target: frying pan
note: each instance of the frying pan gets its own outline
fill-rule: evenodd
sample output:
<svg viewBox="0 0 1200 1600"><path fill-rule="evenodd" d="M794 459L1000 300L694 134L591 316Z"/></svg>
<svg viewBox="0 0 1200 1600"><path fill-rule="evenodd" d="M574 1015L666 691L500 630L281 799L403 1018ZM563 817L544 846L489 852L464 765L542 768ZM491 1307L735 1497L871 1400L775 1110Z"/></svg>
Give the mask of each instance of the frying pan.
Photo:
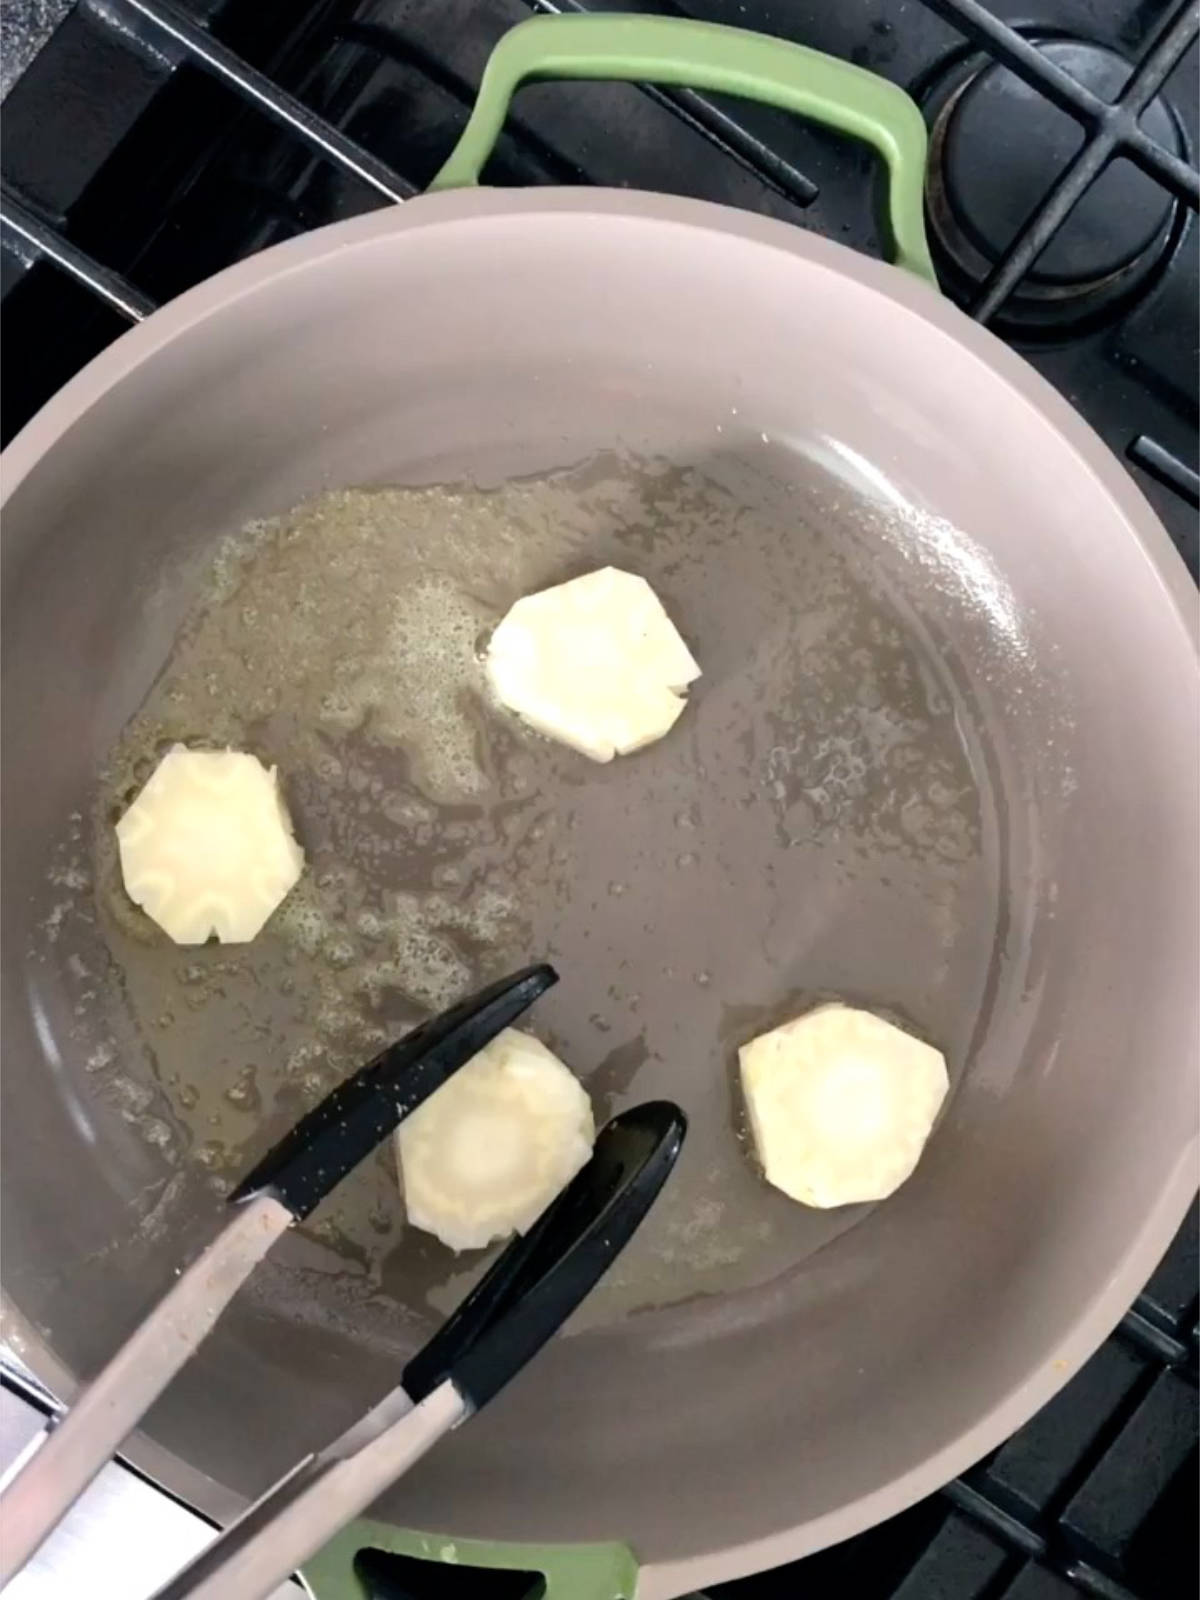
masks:
<svg viewBox="0 0 1200 1600"><path fill-rule="evenodd" d="M291 1096L365 1042L333 1004L386 935L362 1008L383 1028L429 996L405 974L434 967L447 984L536 954L564 971L545 1028L605 1108L663 1091L689 1110L691 1144L630 1262L506 1397L318 1557L308 1576L322 1596L360 1594L351 1559L364 1546L546 1572L552 1594L666 1596L800 1556L900 1510L998 1443L1068 1379L1123 1313L1172 1235L1195 1187L1197 681L1192 594L1163 532L1119 465L1040 377L936 295L921 225L923 127L911 101L856 69L771 40L672 19L537 19L502 40L438 195L319 231L234 267L153 316L67 385L4 458L4 1290L8 1337L40 1377L67 1398L154 1301L181 1247L213 1231L225 1174L265 1147ZM381 1395L471 1269L403 1228L393 1176L383 1168L242 1303L152 1413L129 1454L177 1493L222 1517ZM529 77L655 79L755 97L871 142L887 164L892 266L762 218L677 198L590 191L487 192L473 187L515 87ZM914 1178L883 1206L809 1213L762 1184L743 1146L732 1060L745 1038L832 994L894 1014L948 1053L954 1093ZM446 661L519 592L610 561L646 573L705 672L667 740L604 769L542 744L480 706ZM121 902L106 847L109 821L162 738L247 742L280 765L310 859L309 896L247 950L166 951ZM363 715L340 735L319 688L350 661ZM382 691L373 630L394 606L407 622ZM387 731L396 684L409 712Z"/></svg>

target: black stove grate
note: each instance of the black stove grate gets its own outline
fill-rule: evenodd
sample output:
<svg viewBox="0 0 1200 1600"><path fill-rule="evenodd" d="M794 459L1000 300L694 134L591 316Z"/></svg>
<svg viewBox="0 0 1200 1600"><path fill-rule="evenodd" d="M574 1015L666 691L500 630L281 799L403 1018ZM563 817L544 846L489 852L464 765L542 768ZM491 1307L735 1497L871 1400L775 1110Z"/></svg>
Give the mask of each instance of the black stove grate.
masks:
<svg viewBox="0 0 1200 1600"><path fill-rule="evenodd" d="M420 192L463 127L485 55L501 32L531 10L640 9L683 13L681 6L557 0L203 0L81 0L7 97L0 197L5 438L130 322L234 260L309 228ZM980 320L1020 347L1130 464L1195 572L1196 567L1197 291L1197 5L1130 0L1031 17L1005 0L924 0L920 9L895 0L795 1L776 15L769 0L696 0L687 13L779 32L878 70L917 94L931 123L936 157L942 113L978 87L982 117L1018 83L1064 121L1049 137L1066 139L1058 169L1029 199L1003 194L984 222L1004 218L1004 238L982 241L954 217L957 154L931 166L929 206L944 288ZM1081 1374L1008 1443L941 1493L876 1530L788 1569L724 1587L725 1600L776 1600L796 1594L898 1600L1167 1600L1196 1594L1197 1232L1194 1214L1135 1307ZM566 94L550 85L524 91L488 173L498 183L607 183L680 190L781 216L877 251L865 153L766 111L682 89L587 86ZM1089 265L1098 199L1105 208L1147 221L1126 259ZM1090 38L1081 45L1063 21L1078 29L1084 9ZM1045 270L1054 251L1069 259L1064 270Z"/></svg>

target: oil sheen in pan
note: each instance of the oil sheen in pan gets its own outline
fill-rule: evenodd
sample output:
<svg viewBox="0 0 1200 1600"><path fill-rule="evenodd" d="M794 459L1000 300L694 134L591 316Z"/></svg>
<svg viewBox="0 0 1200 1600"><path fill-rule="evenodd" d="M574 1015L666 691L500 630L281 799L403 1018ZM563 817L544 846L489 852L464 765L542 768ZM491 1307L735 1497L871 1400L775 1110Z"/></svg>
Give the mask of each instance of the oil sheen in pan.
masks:
<svg viewBox="0 0 1200 1600"><path fill-rule="evenodd" d="M862 543L863 508L835 477L808 465L802 490L608 455L572 471L492 489L435 488L336 492L223 542L167 664L111 756L90 830L100 934L106 951L85 1019L95 1092L119 1098L177 1165L184 1197L196 1182L226 1188L273 1134L388 1038L478 982L531 958L554 960L564 977L532 1024L587 1082L599 1119L633 1099L666 1093L686 1107L692 1126L683 1160L646 1226L584 1311L588 1322L772 1281L860 1220L862 1207L825 1214L798 1207L761 1181L746 1148L733 1075L737 1044L828 994L880 1007L938 1042L958 1069L981 1009L997 922L993 830L971 708ZM646 575L704 667L687 712L663 743L604 768L529 734L485 701L478 654L491 626L518 595L610 562ZM252 946L176 950L127 901L119 882L110 824L172 741L243 746L278 764L308 863L301 885ZM444 1314L483 1265L406 1226L389 1149L341 1186L262 1284L314 1319L403 1312L406 1324Z"/></svg>

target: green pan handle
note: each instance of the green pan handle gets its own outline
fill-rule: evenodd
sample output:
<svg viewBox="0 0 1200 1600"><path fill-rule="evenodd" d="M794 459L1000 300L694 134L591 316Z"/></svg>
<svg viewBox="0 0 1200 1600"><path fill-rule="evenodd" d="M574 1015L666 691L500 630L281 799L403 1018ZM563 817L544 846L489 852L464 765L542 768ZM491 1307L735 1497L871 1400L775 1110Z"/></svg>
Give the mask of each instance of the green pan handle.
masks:
<svg viewBox="0 0 1200 1600"><path fill-rule="evenodd" d="M735 28L670 17L599 14L531 18L511 29L496 45L486 65L474 109L454 151L428 187L432 191L474 186L494 147L517 87L530 79L615 80L677 85L742 97L790 111L870 144L885 161L888 173L888 220L895 264L937 286L924 229L923 196L927 133L919 108L901 88L854 65L783 40Z"/></svg>
<svg viewBox="0 0 1200 1600"><path fill-rule="evenodd" d="M511 1543L499 1544L407 1532L389 1524L363 1518L349 1525L305 1566L303 1576L317 1600L372 1600L366 1582L355 1569L356 1558L366 1549L467 1568L529 1572L541 1575L543 1600L634 1600L638 1566L630 1549L618 1543L533 1546Z"/></svg>

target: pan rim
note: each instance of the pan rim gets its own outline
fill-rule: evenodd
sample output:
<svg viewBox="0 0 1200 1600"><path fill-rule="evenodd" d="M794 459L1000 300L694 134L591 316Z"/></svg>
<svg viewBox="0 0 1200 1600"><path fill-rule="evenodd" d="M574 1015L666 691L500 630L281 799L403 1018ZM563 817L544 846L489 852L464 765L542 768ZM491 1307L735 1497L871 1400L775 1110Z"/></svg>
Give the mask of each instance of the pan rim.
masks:
<svg viewBox="0 0 1200 1600"><path fill-rule="evenodd" d="M807 268L847 278L887 300L930 332L967 350L996 382L1018 395L1100 488L1113 511L1113 538L1119 522L1137 544L1194 655L1200 650L1200 627L1191 580L1160 522L1123 466L1062 397L1023 360L925 284L893 267L781 221L702 201L622 191L551 189L528 191L464 191L426 197L315 231L237 264L171 302L106 349L54 396L0 455L1 504L5 504L44 455L114 386L173 341L287 274L306 271L347 251L383 245L414 228L467 227L480 220L581 216L674 225L703 233L732 235L795 258ZM1119 1320L1170 1241L1195 1191L1200 1142L1194 1135L1161 1182L1158 1201L1090 1301L1079 1308L1068 1336L969 1429L900 1477L844 1506L760 1539L643 1567L640 1600L654 1600L786 1562L861 1531L935 1490L1020 1426L1074 1375ZM229 1514L229 1493L150 1440L136 1437L123 1454L153 1476L163 1478L211 1514ZM37 1376L63 1393L65 1368L4 1298L6 1324L11 1316L20 1356Z"/></svg>
<svg viewBox="0 0 1200 1600"><path fill-rule="evenodd" d="M1200 621L1193 606L1194 586L1164 527L1126 469L1068 402L1030 365L926 282L896 267L787 222L708 201L616 189L540 187L532 190L469 189L425 195L315 230L262 251L227 268L166 303L99 353L34 415L0 453L0 506L7 502L40 458L104 394L172 341L283 276L310 269L322 261L423 228L469 225L473 222L566 215L673 224L703 233L733 235L782 253L836 277L847 278L891 302L933 332L966 349L999 382L1035 411L1102 487L1150 561L1200 661Z"/></svg>

